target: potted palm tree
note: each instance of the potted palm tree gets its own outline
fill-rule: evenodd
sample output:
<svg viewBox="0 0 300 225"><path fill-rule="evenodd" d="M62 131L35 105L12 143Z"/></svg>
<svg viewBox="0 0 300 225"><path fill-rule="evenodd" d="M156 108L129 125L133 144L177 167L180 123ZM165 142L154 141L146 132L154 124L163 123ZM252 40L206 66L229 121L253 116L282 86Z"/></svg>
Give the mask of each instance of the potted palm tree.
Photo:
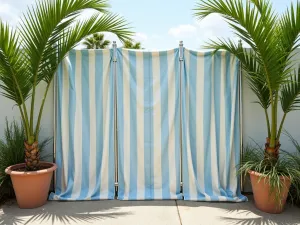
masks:
<svg viewBox="0 0 300 225"><path fill-rule="evenodd" d="M36 2L35 6L29 7L27 11L23 16L19 25L14 29L0 20L0 87L2 90L2 95L14 101L19 108L26 135L26 140L24 140L25 158L25 163L11 166L6 169L6 173L11 176L19 207L24 208L34 208L42 205L46 202L52 175L57 166L53 163L40 162L39 137L40 125L44 106L48 91L51 83L59 65L69 51L77 45L86 37L97 32L111 32L117 35L121 41L127 40L133 34L129 30L127 22L122 18L115 14L111 14L108 10L109 6L107 0L45 0ZM42 102L38 109L36 103L37 92L36 94L37 85L43 82L46 84L42 98ZM85 19L79 18L83 11L88 9L92 9L96 12ZM35 121L34 115L37 109L38 115ZM25 106L29 99L30 109Z"/></svg>
<svg viewBox="0 0 300 225"><path fill-rule="evenodd" d="M237 36L252 48L243 50L242 46L230 40L219 39L216 41L211 40L206 46L206 48L218 50L225 50L235 55L240 61L246 77L251 89L257 97L259 105L263 108L266 120L267 136L264 152L261 158L257 157L256 152L246 151L244 160L239 171L250 174L255 203L258 208L264 211L272 213L280 213L283 209L291 183L299 176L299 171L294 169L284 160L279 157L280 139L284 122L288 113L294 110L298 110L300 106L300 76L293 69L295 63L291 58L295 55L294 50L299 47L300 17L300 4L292 4L282 15L278 15L273 9L272 4L269 0L200 0L195 9L195 16L201 20L214 13L221 15L227 22ZM278 105L280 104L284 114L280 122L278 119Z"/></svg>

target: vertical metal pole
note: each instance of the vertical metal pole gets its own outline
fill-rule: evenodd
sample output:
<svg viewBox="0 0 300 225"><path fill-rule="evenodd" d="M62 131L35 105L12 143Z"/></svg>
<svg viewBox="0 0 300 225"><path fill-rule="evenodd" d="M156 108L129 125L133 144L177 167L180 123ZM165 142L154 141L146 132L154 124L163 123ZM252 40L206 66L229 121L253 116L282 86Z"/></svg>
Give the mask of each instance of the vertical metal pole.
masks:
<svg viewBox="0 0 300 225"><path fill-rule="evenodd" d="M114 118L114 145L115 171L115 192L117 196L118 190L118 136L117 117L117 76L116 70L117 68L117 55L116 57L117 46L116 41L113 41L113 66L114 86Z"/></svg>
<svg viewBox="0 0 300 225"><path fill-rule="evenodd" d="M179 73L179 77L180 83L179 81L180 91L179 97L180 103L179 105L180 109L180 182L181 192L183 192L183 186L182 165L182 155L183 157L182 150L182 79L183 61L183 41L180 41L179 46L179 68L180 72Z"/></svg>
<svg viewBox="0 0 300 225"><path fill-rule="evenodd" d="M239 89L239 114L240 122L239 120L240 132L240 160L242 160L243 156L243 115L242 106L243 108L242 101L242 65L240 61L239 62L239 75L238 79ZM241 191L244 191L244 186L243 177L241 174L240 179L240 183ZM240 50L243 50L242 41L240 38L238 45Z"/></svg>

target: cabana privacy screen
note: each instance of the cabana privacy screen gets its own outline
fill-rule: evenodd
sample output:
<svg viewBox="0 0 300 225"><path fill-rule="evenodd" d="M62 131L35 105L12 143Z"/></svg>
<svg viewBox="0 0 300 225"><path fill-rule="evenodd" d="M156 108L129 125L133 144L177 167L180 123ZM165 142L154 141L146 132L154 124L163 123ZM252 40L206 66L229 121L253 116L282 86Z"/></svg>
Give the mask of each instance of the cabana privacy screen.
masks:
<svg viewBox="0 0 300 225"><path fill-rule="evenodd" d="M114 199L116 193L119 200L168 199L175 199L237 202L246 200L240 191L236 167L240 159L239 74L239 63L235 57L227 52L195 52L182 47L166 51L152 52L117 49L115 44L112 50L73 50L61 65L58 73L57 88L56 143L56 161L58 168L56 175L56 188L49 198L53 200L81 200Z"/></svg>

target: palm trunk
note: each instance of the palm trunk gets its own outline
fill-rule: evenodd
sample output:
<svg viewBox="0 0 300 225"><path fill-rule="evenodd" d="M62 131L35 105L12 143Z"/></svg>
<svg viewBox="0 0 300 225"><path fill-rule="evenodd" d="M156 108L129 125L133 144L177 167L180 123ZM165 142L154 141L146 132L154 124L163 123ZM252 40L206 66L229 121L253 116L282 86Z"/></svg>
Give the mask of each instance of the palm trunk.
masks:
<svg viewBox="0 0 300 225"><path fill-rule="evenodd" d="M272 159L276 161L278 160L279 156L279 150L281 145L278 139L277 141L276 139L275 143L275 147L270 147L270 138L268 138L270 137L266 138L265 151L265 158Z"/></svg>
<svg viewBox="0 0 300 225"><path fill-rule="evenodd" d="M25 156L26 170L31 171L35 171L39 169L40 155L39 149L38 146L38 142L33 142L35 143L31 144L32 145L28 144L25 140L24 144L25 148Z"/></svg>

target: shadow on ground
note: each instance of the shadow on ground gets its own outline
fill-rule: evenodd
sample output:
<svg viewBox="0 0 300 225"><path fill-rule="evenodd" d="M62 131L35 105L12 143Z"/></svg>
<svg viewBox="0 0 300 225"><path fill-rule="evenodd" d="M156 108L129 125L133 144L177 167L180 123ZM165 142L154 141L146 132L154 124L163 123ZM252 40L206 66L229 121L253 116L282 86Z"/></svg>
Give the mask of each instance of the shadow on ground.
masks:
<svg viewBox="0 0 300 225"><path fill-rule="evenodd" d="M134 213L137 207L142 208L145 206L152 206L159 209L162 213L168 207L176 207L175 201L120 201L114 200L92 201L61 202L55 201L49 201L46 205L36 209L19 209L14 199L13 201L7 202L0 209L0 225L4 225L9 224L9 225L30 224L82 224L102 224L103 220L111 219L119 221L124 217L129 216ZM175 212L173 216L177 217L178 216ZM139 216L139 218L143 218L143 216ZM148 214L150 212L144 212Z"/></svg>
<svg viewBox="0 0 300 225"><path fill-rule="evenodd" d="M255 207L251 196L249 202L243 203L222 203L210 202L212 203L204 202L192 202L178 201L178 205L182 221L182 224L192 225L195 224L209 224L244 225L300 225L300 208L295 207L287 204L285 211L281 214L270 214L262 212ZM190 221L191 215L197 213L199 218L205 218L202 223L193 223L193 221Z"/></svg>
<svg viewBox="0 0 300 225"><path fill-rule="evenodd" d="M15 200L5 204L2 208L3 212L0 211L0 225L9 224L13 225L24 224L32 224L33 222L42 224L47 221L47 222L51 221L53 225L56 223L65 224L69 224L73 223L76 224L89 223L93 223L93 221L100 221L109 218L118 218L129 214L129 212L119 212L114 206L111 201L106 201L107 204L98 204L100 203L95 201L79 202L72 202L72 204L69 202L48 202L45 206L35 209L18 209Z"/></svg>
<svg viewBox="0 0 300 225"><path fill-rule="evenodd" d="M162 224L167 225L222 225L226 224L231 225L293 225L300 224L300 208L287 206L283 214L276 215L264 213L256 209L250 196L250 202L242 203L197 202L185 201L119 201L115 200L111 201L99 201L65 202L50 201L44 206L36 209L22 210L18 208L15 201L7 202L0 210L0 225L9 224L9 225L30 224L81 224L98 224L121 225L125 224L136 225L158 225Z"/></svg>

